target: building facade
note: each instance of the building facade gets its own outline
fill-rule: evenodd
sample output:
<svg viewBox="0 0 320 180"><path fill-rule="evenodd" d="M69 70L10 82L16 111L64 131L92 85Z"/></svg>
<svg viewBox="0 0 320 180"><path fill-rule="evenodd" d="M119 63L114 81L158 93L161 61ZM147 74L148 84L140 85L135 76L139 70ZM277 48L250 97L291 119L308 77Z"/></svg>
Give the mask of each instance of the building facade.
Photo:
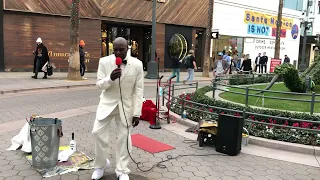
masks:
<svg viewBox="0 0 320 180"><path fill-rule="evenodd" d="M258 0L248 0L244 1L230 0L215 0L214 6L213 25L213 30L219 30L220 38L213 41L213 52L216 52L224 50L238 51L240 56L243 54L249 54L253 62L258 54L265 52L269 58L267 70L270 71L270 62L274 55L277 16L279 0L270 0L266 1ZM300 19L301 13L300 11L287 8L283 8L283 15L281 33L281 43L280 58L284 60L284 55L288 55L291 59L291 63L297 65L298 63L300 36Z"/></svg>
<svg viewBox="0 0 320 180"><path fill-rule="evenodd" d="M308 21L310 22L308 26L307 34L306 53L306 63L310 66L313 62L317 55L317 53L314 49L314 47L318 45L317 39L320 34L320 0L284 0L284 8L286 8L299 11L300 13L300 20L301 20L305 19L308 2L308 1L312 2L310 7L309 10L309 17ZM304 26L302 23L300 27L301 32L300 37L299 59L299 65L301 62L302 56L303 42L304 30Z"/></svg>
<svg viewBox="0 0 320 180"><path fill-rule="evenodd" d="M31 71L33 66L33 57L32 52L36 47L36 38L41 37L49 52L49 56L51 60L55 65L58 71L67 71L68 67L68 59L70 44L69 40L70 36L70 14L71 0L35 0L31 1L1 0L0 1L3 6L1 12L3 15L0 22L3 27L2 29L0 25L0 35L3 33L2 47L0 43L0 51L3 56L0 60L0 69L7 71ZM151 57L151 37L152 1L148 0L118 0L114 1L106 0L80 0L80 15L81 17L79 35L81 39L85 41L86 61L88 71L96 71L99 59L103 56L109 55L113 53L113 40L117 37L121 36L127 39L131 55L139 58L143 62L145 69ZM197 56L197 62L198 66L203 65L203 58L205 37L201 35L205 33L205 29L207 25L207 14L208 4L207 0L190 0L186 3L182 1L158 0L157 6L156 49L159 60L160 69L171 68L171 57L176 53L181 59L189 49L195 49Z"/></svg>

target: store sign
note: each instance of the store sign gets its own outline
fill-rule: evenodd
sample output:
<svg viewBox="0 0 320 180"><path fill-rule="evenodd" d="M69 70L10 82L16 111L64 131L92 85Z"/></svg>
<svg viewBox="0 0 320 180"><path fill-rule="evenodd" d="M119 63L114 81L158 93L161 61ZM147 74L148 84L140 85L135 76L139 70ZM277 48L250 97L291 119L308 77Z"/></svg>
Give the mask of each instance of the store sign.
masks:
<svg viewBox="0 0 320 180"><path fill-rule="evenodd" d="M244 21L247 24L252 23L250 24L262 25L272 28L276 28L277 26L277 21L278 23L277 17L276 15L272 15L256 12L246 10L245 12ZM294 23L292 18L287 18L283 17L282 20L282 24L281 29L291 30Z"/></svg>
<svg viewBox="0 0 320 180"><path fill-rule="evenodd" d="M257 50L274 50L275 48L275 40L271 39L255 39L254 45L254 49ZM280 43L280 50L286 50L286 45L282 40Z"/></svg>
<svg viewBox="0 0 320 180"><path fill-rule="evenodd" d="M49 57L58 58L69 58L69 53L62 53L50 51L48 53ZM85 62L87 63L91 62L90 61L91 54L87 52L85 52Z"/></svg>
<svg viewBox="0 0 320 180"><path fill-rule="evenodd" d="M273 73L276 67L280 65L281 65L281 59L277 59L271 58L270 67L270 73Z"/></svg>

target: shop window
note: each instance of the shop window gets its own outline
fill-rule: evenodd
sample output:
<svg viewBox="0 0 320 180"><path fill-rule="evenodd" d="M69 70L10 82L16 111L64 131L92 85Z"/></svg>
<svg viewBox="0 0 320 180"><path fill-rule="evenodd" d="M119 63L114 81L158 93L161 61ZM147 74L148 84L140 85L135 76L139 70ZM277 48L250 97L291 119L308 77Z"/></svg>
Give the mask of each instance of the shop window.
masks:
<svg viewBox="0 0 320 180"><path fill-rule="evenodd" d="M182 59L187 55L188 49L188 44L186 39L182 34L176 33L178 34L174 34L171 38L168 45L170 59L171 58L175 56L176 56L180 59Z"/></svg>
<svg viewBox="0 0 320 180"><path fill-rule="evenodd" d="M107 47L107 55L112 55L113 53L113 41L118 37L123 37L128 41L128 45L132 43L131 42L130 33L131 33L130 28L122 27L112 26L114 27L108 28L108 29L106 41Z"/></svg>
<svg viewBox="0 0 320 180"><path fill-rule="evenodd" d="M239 58L240 57L241 57L243 53L243 50L244 38L240 37L225 36L223 35L218 38L220 39L214 39L213 46L213 50L214 54L217 54L219 52L230 52L233 56L236 52Z"/></svg>
<svg viewBox="0 0 320 180"><path fill-rule="evenodd" d="M284 8L292 9L295 10L302 11L303 7L304 0L284 0Z"/></svg>

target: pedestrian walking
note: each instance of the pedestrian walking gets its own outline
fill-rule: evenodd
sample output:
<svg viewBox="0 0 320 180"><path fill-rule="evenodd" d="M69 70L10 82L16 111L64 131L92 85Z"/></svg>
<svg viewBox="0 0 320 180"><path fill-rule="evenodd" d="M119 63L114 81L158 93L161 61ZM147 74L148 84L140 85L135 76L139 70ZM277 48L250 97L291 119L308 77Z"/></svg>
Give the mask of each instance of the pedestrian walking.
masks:
<svg viewBox="0 0 320 180"><path fill-rule="evenodd" d="M34 62L33 69L34 76L32 76L32 78L37 79L38 77L38 73L40 72L44 72L44 76L43 79L47 79L47 72L45 72L42 70L43 66L47 65L48 61L49 63L49 58L48 51L46 47L43 43L41 38L40 37L36 40L37 46L35 51L33 51L34 58Z"/></svg>
<svg viewBox="0 0 320 180"><path fill-rule="evenodd" d="M178 57L176 53L172 58L172 75L168 78L168 82L173 76L176 76L176 82L179 83L180 81L179 82L180 78L180 66L181 62Z"/></svg>
<svg viewBox="0 0 320 180"><path fill-rule="evenodd" d="M192 82L194 78L194 70L197 69L196 61L194 53L194 50L189 50L189 51L188 55L184 58L183 63L186 65L187 69L188 75L183 82L185 84L188 80L190 83L191 86L192 84Z"/></svg>
<svg viewBox="0 0 320 180"><path fill-rule="evenodd" d="M80 40L79 46L80 62L80 71L82 79L86 80L87 78L84 77L84 75L86 70L85 59L85 52L83 48L84 48L85 44L84 40Z"/></svg>
<svg viewBox="0 0 320 180"><path fill-rule="evenodd" d="M245 74L250 74L252 70L252 63L250 57L250 55L248 54L246 55L241 67L241 70L243 70Z"/></svg>
<svg viewBox="0 0 320 180"><path fill-rule="evenodd" d="M213 73L214 78L221 76L223 76L227 73L229 66L226 60L224 59L223 58L223 54L224 53L220 52L219 51L218 56L215 62L214 61L213 70L214 68Z"/></svg>

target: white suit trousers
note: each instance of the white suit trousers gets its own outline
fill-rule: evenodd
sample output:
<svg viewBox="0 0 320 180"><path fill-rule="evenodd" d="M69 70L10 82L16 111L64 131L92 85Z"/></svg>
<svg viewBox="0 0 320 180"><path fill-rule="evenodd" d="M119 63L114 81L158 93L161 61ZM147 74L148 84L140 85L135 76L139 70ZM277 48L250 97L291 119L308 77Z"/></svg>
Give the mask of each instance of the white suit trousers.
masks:
<svg viewBox="0 0 320 180"><path fill-rule="evenodd" d="M92 132L94 140L95 150L95 157L94 168L103 168L106 163L106 159L108 155L109 141L111 126L111 120L114 118L117 126L117 138L116 161L116 167L115 171L118 176L122 174L129 174L130 170L127 167L130 161L130 157L127 150L127 146L128 130L126 126L122 122L120 118L119 110L119 106L117 106L110 115L106 118L102 120L95 120L93 130ZM131 126L129 130L128 148L131 154L132 148L131 136L130 132ZM127 117L127 120L129 121L133 119Z"/></svg>

